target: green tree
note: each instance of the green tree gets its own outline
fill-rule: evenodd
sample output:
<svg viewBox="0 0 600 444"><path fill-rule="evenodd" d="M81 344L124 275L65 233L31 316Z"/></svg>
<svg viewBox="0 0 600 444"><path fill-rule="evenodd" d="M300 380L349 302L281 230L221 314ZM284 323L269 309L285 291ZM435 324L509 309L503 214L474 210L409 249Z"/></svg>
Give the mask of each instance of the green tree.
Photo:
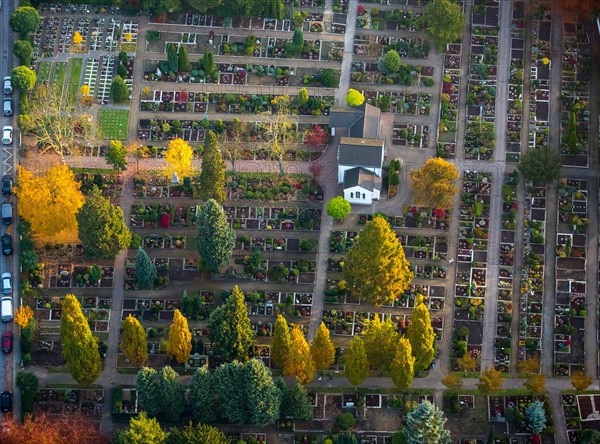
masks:
<svg viewBox="0 0 600 444"><path fill-rule="evenodd" d="M215 71L216 66L215 66L213 53L209 50L207 50L203 55L203 57L201 61L201 63L206 75L209 76Z"/></svg>
<svg viewBox="0 0 600 444"><path fill-rule="evenodd" d="M387 75L391 74L396 73L400 70L401 64L400 56L395 50L391 49L382 56L378 61L378 68L383 74Z"/></svg>
<svg viewBox="0 0 600 444"><path fill-rule="evenodd" d="M426 33L430 40L436 44L439 52L445 51L447 44L459 38L463 34L465 26L465 17L460 6L448 0L435 0L426 5L423 14L423 22L426 28Z"/></svg>
<svg viewBox="0 0 600 444"><path fill-rule="evenodd" d="M202 200L206 201L212 199L218 202L222 202L226 199L225 188L225 177L226 163L218 147L218 142L217 135L212 131L208 131L205 142L205 146L202 158L202 162L200 176L200 191L199 195Z"/></svg>
<svg viewBox="0 0 600 444"><path fill-rule="evenodd" d="M102 371L102 365L98 348L98 339L92 335L87 318L83 315L79 301L74 295L68 294L63 301L62 308L60 331L61 343L63 356L66 360L69 371L73 378L82 386L88 386L96 380Z"/></svg>
<svg viewBox="0 0 600 444"><path fill-rule="evenodd" d="M300 89L298 95L298 101L299 105L303 106L304 105L308 102L309 97L306 88L304 88L304 87Z"/></svg>
<svg viewBox="0 0 600 444"><path fill-rule="evenodd" d="M351 211L351 204L342 196L338 196L331 199L327 204L326 208L327 214L331 217L335 219L340 220L344 219Z"/></svg>
<svg viewBox="0 0 600 444"><path fill-rule="evenodd" d="M330 68L327 68L322 70L318 76L320 82L322 86L328 88L332 87L336 87L339 79L334 70Z"/></svg>
<svg viewBox="0 0 600 444"><path fill-rule="evenodd" d="M143 366L146 362L148 358L148 353L147 334L145 330L138 320L133 315L128 315L122 322L122 329L120 349L128 360L137 367Z"/></svg>
<svg viewBox="0 0 600 444"><path fill-rule="evenodd" d="M152 368L144 367L138 371L136 379L137 400L142 410L152 417L156 416L162 411L162 395L160 392L160 386L158 378L158 372Z"/></svg>
<svg viewBox="0 0 600 444"><path fill-rule="evenodd" d="M335 348L330 338L330 331L322 321L318 328L310 348L312 358L317 369L320 370L328 369L335 361Z"/></svg>
<svg viewBox="0 0 600 444"><path fill-rule="evenodd" d="M115 103L122 103L128 100L130 94L129 89L126 84L122 77L117 74L111 84L111 94L112 98Z"/></svg>
<svg viewBox="0 0 600 444"><path fill-rule="evenodd" d="M213 422L216 417L215 413L216 409L216 405L214 396L215 386L214 377L206 366L196 370L192 376L190 387L190 401L192 408L192 413L195 419L200 422Z"/></svg>
<svg viewBox="0 0 600 444"><path fill-rule="evenodd" d="M13 32L20 34L24 38L30 33L35 31L40 21L40 17L38 11L34 8L30 6L20 6L11 15L9 19L9 24Z"/></svg>
<svg viewBox="0 0 600 444"><path fill-rule="evenodd" d="M289 326L285 317L278 313L274 327L273 340L271 347L271 360L277 368L282 368L289 354L291 343Z"/></svg>
<svg viewBox="0 0 600 444"><path fill-rule="evenodd" d="M34 404L37 394L39 383L37 376L33 372L27 371L18 371L16 381L17 386L21 392L22 410L22 415L27 415L33 413L34 408Z"/></svg>
<svg viewBox="0 0 600 444"><path fill-rule="evenodd" d="M116 140L111 140L111 144L109 148L106 153L106 163L112 166L115 171L119 173L127 169L127 164L126 157L127 153L127 149L120 141Z"/></svg>
<svg viewBox="0 0 600 444"><path fill-rule="evenodd" d="M145 412L141 412L137 417L131 417L128 428L119 431L113 440L113 444L164 444L168 434L164 432L159 423L155 418L148 418Z"/></svg>
<svg viewBox="0 0 600 444"><path fill-rule="evenodd" d="M391 305L398 294L402 293L409 285L413 277L410 265L406 259L401 245L398 241L395 232L391 230L388 222L378 215L371 221L366 224L348 253L346 263L343 272L344 277L353 293L359 299L378 306L386 303Z"/></svg>
<svg viewBox="0 0 600 444"><path fill-rule="evenodd" d="M205 13L209 10L213 10L218 7L222 4L222 0L186 0L186 2L190 8L201 13Z"/></svg>
<svg viewBox="0 0 600 444"><path fill-rule="evenodd" d="M155 264L153 263L151 259L142 247L139 247L136 256L135 268L136 278L137 284L140 289L147 289L151 288L156 277L156 273L157 273Z"/></svg>
<svg viewBox="0 0 600 444"><path fill-rule="evenodd" d="M243 362L247 361L254 342L254 333L250 325L250 322L243 292L236 285L225 303L218 307L211 313L208 324L209 326L209 338L213 344L214 353L227 361L237 360Z"/></svg>
<svg viewBox="0 0 600 444"><path fill-rule="evenodd" d="M177 45L173 43L169 43L166 48L167 56L167 62L169 66L170 71L176 73L179 71L178 54L178 50Z"/></svg>
<svg viewBox="0 0 600 444"><path fill-rule="evenodd" d="M196 424L195 426L190 422L185 428L181 429L174 427L170 429L169 434L164 444L231 444L231 439L226 435L215 427L204 424Z"/></svg>
<svg viewBox="0 0 600 444"><path fill-rule="evenodd" d="M278 379L277 384L282 394L282 399L280 407L280 413L282 418L291 418L295 420L301 420L306 421L312 419L313 415L313 409L305 387L297 380L289 388L283 379Z"/></svg>
<svg viewBox="0 0 600 444"><path fill-rule="evenodd" d="M408 339L402 337L399 338L394 357L390 365L390 374L396 388L403 390L407 389L411 384L414 377L414 367L415 359L412 354L412 349L411 344Z"/></svg>
<svg viewBox="0 0 600 444"><path fill-rule="evenodd" d="M183 364L189 359L192 347L191 342L191 334L186 317L182 315L178 309L175 309L174 314L173 322L169 330L168 353L171 357L175 359L178 363Z"/></svg>
<svg viewBox="0 0 600 444"><path fill-rule="evenodd" d="M230 422L236 424L248 424L262 426L272 423L278 419L280 415L281 392L272 379L271 372L267 369L262 361L256 359L252 359L244 364L237 361L222 365L215 370L215 377L218 396L224 417Z"/></svg>
<svg viewBox="0 0 600 444"><path fill-rule="evenodd" d="M338 415L335 421L335 427L343 431L347 430L355 426L356 420L354 416L350 413L346 412Z"/></svg>
<svg viewBox="0 0 600 444"><path fill-rule="evenodd" d="M16 40L13 45L13 54L18 58L21 65L30 66L32 61L33 52L33 48L29 40Z"/></svg>
<svg viewBox="0 0 600 444"><path fill-rule="evenodd" d="M579 150L578 148L577 125L576 117L576 113L574 110L570 112L569 124L567 132L566 143L569 150L569 153L574 154L578 154Z"/></svg>
<svg viewBox="0 0 600 444"><path fill-rule="evenodd" d="M296 325L292 330L291 334L290 351L288 357L285 361L283 371L283 375L288 376L297 377L301 384L308 384L314 379L315 364L311 355L309 346L299 325Z"/></svg>
<svg viewBox="0 0 600 444"><path fill-rule="evenodd" d="M88 257L113 258L130 245L132 235L125 222L123 211L120 207L112 204L109 198L103 196L100 190L95 185L87 196L84 204L79 210L76 215L78 227L78 236Z"/></svg>
<svg viewBox="0 0 600 444"><path fill-rule="evenodd" d="M396 332L396 326L392 323L391 318L388 317L385 322L382 322L379 315L375 315L373 319L365 322L365 328L363 332L364 336L364 341L369 364L373 367L383 372L389 371L391 362L394 358L400 335Z"/></svg>
<svg viewBox="0 0 600 444"><path fill-rule="evenodd" d="M537 146L527 150L527 152L521 156L521 160L517 168L519 172L527 181L531 181L534 185L543 186L550 184L558 180L561 173L562 161L561 156L553 152L548 147Z"/></svg>
<svg viewBox="0 0 600 444"><path fill-rule="evenodd" d="M182 72L186 72L184 73L190 72L190 64L188 55L186 47L182 44L179 48L178 55L178 63L179 71Z"/></svg>
<svg viewBox="0 0 600 444"><path fill-rule="evenodd" d="M161 412L169 422L179 422L184 409L184 387L179 379L179 375L169 366L165 366L157 373L159 390L161 398Z"/></svg>
<svg viewBox="0 0 600 444"><path fill-rule="evenodd" d="M370 368L363 340L358 336L354 336L349 343L349 349L345 359L345 374L350 383L354 386L360 385L369 374Z"/></svg>
<svg viewBox="0 0 600 444"><path fill-rule="evenodd" d="M544 406L542 402L537 400L529 404L529 405L525 410L525 415L528 427L534 435L542 432L546 427L546 420Z"/></svg>
<svg viewBox="0 0 600 444"><path fill-rule="evenodd" d="M197 218L198 231L197 242L198 251L204 267L211 272L215 272L229 263L235 243L235 233L230 227L225 213L221 205L217 203L214 199L209 199L203 207Z"/></svg>
<svg viewBox="0 0 600 444"><path fill-rule="evenodd" d="M348 91L346 98L346 101L348 105L353 107L357 107L363 104L365 100L365 99L364 95L357 90L350 88Z"/></svg>
<svg viewBox="0 0 600 444"><path fill-rule="evenodd" d="M447 420L444 416L443 412L428 401L423 401L412 411L406 417L405 427L403 430L407 444L449 444L452 442L450 432L443 427Z"/></svg>
<svg viewBox="0 0 600 444"><path fill-rule="evenodd" d="M435 344L436 336L431 323L431 318L428 307L423 302L423 297L419 295L416 301L415 306L412 311L409 324L406 335L411 344L413 356L415 357L415 371L423 371L429 369L435 355Z"/></svg>
<svg viewBox="0 0 600 444"><path fill-rule="evenodd" d="M36 73L28 67L23 65L13 68L11 74L11 79L12 85L15 89L21 93L26 93L32 90L36 83L37 79Z"/></svg>
<svg viewBox="0 0 600 444"><path fill-rule="evenodd" d="M502 388L503 382L502 374L494 368L491 367L487 369L482 371L479 378L478 389L484 396L488 396L496 392Z"/></svg>

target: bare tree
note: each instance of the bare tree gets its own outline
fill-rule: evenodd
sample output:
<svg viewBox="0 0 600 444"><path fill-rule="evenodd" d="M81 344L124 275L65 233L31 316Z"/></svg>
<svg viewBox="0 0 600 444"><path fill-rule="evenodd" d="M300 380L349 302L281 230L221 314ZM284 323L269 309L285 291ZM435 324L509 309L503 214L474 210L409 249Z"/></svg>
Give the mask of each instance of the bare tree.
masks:
<svg viewBox="0 0 600 444"><path fill-rule="evenodd" d="M68 100L62 101L55 88L44 85L39 85L32 92L30 103L30 113L20 116L20 127L25 134L33 136L36 140L41 153L52 151L62 157L75 151L79 144L90 136L92 121L90 114L77 113L75 107Z"/></svg>
<svg viewBox="0 0 600 444"><path fill-rule="evenodd" d="M220 150L230 159L232 166L232 170L235 175L236 172L236 162L242 157L244 149L244 135L250 132L250 126L247 122L243 122L236 118L235 117L229 130L224 131L221 136Z"/></svg>
<svg viewBox="0 0 600 444"><path fill-rule="evenodd" d="M289 113L289 105L291 100L289 96L278 96L273 100L276 107L276 111L274 115L270 115L270 119L261 124L265 141L263 145L266 151L270 153L272 157L276 158L279 163L280 175L284 177L284 156L288 149L302 141L302 136L298 131L298 117Z"/></svg>

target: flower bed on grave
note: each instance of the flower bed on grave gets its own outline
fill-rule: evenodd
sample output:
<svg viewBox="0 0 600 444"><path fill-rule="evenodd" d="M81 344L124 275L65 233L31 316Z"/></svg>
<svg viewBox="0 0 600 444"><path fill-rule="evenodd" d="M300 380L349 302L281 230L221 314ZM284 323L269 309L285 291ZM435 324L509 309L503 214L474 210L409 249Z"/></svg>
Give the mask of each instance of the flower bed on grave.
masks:
<svg viewBox="0 0 600 444"><path fill-rule="evenodd" d="M224 206L224 210L228 219L232 225L239 224L239 228L244 228L250 230L288 230L293 231L314 230L318 231L320 229L322 210L310 208L260 206L256 207L252 206L248 207ZM239 207L242 211L237 211Z"/></svg>
<svg viewBox="0 0 600 444"><path fill-rule="evenodd" d="M95 173L87 172L83 169L76 169L75 178L76 181L81 182L80 190L87 195L95 185L102 192L103 196L110 198L113 203L118 204L121 198L123 191L123 174L110 173L107 169L107 173Z"/></svg>

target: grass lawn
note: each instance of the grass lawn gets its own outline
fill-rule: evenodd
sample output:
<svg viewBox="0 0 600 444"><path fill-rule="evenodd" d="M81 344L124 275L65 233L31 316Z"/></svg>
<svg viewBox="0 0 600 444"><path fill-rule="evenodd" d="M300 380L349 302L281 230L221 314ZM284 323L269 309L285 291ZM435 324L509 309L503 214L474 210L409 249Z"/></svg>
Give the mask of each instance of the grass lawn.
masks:
<svg viewBox="0 0 600 444"><path fill-rule="evenodd" d="M37 76L37 83L41 83L44 81L48 81L50 77L50 73L52 64L52 62L46 62L48 61L44 62L41 62L38 69Z"/></svg>
<svg viewBox="0 0 600 444"><path fill-rule="evenodd" d="M123 140L127 138L128 129L129 111L125 110L101 109L98 114L99 128L99 137L107 139Z"/></svg>
<svg viewBox="0 0 600 444"><path fill-rule="evenodd" d="M82 71L83 63L83 58L75 58L69 60L71 67L68 84L67 85L67 94L66 98L69 102L74 103L79 93L79 85Z"/></svg>
<svg viewBox="0 0 600 444"><path fill-rule="evenodd" d="M65 79L67 66L67 62L56 62L54 66L53 77L50 83L54 85L56 89L56 94L59 99L63 98L62 97L63 88Z"/></svg>

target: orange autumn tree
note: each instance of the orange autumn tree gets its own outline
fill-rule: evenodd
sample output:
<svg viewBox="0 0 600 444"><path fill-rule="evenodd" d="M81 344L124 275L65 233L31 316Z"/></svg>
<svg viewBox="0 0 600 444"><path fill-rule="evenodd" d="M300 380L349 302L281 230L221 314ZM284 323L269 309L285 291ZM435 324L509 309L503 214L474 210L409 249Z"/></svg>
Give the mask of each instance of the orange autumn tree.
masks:
<svg viewBox="0 0 600 444"><path fill-rule="evenodd" d="M19 327L24 328L27 326L30 320L34 315L33 310L28 306L25 305L15 310L14 316L15 322Z"/></svg>
<svg viewBox="0 0 600 444"><path fill-rule="evenodd" d="M58 165L48 169L45 174L35 175L23 167L17 166L18 174L18 183L14 190L19 200L19 215L28 221L34 234L42 236L51 241L58 239L62 235L77 236L77 223L75 215L85 202L84 196L80 190L80 182L76 181L73 171L66 165Z"/></svg>
<svg viewBox="0 0 600 444"><path fill-rule="evenodd" d="M0 442L3 444L62 444L66 443L73 444L108 444L108 438L104 436L97 431L93 423L87 418L77 415L54 416L50 419L42 414L34 417L27 416L22 424L15 422L13 418L6 415L0 423Z"/></svg>
<svg viewBox="0 0 600 444"><path fill-rule="evenodd" d="M76 31L73 36L73 43L77 45L81 44L83 42L83 38L81 35L79 31Z"/></svg>

